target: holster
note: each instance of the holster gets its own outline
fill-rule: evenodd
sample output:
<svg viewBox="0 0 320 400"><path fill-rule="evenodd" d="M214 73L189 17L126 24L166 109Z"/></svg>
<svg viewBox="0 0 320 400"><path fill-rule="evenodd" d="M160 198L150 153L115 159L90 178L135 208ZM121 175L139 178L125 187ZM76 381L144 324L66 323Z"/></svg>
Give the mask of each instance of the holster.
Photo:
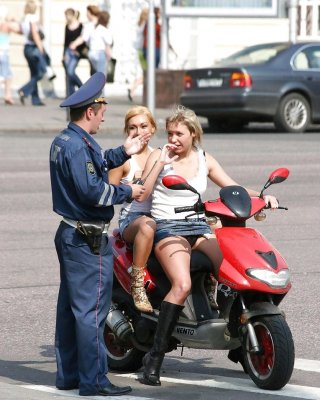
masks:
<svg viewBox="0 0 320 400"><path fill-rule="evenodd" d="M87 221L85 222L81 221L77 221L77 228L80 233L84 236L84 239L88 245L92 253L96 255L100 255L101 244L102 238L102 234L105 228L105 221Z"/></svg>

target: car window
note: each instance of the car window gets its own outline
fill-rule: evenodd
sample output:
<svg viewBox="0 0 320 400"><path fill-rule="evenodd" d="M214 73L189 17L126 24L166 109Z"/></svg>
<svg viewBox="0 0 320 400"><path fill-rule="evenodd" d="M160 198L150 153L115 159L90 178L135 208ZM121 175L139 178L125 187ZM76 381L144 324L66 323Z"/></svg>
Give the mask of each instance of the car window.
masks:
<svg viewBox="0 0 320 400"><path fill-rule="evenodd" d="M216 65L221 66L243 64L257 64L264 63L270 60L276 56L281 52L289 46L286 44L271 44L263 46L252 46L236 53L216 63Z"/></svg>
<svg viewBox="0 0 320 400"><path fill-rule="evenodd" d="M300 70L311 69L320 69L320 46L312 46L304 48L301 52L300 52L295 55L293 59L293 65L296 69Z"/></svg>
<svg viewBox="0 0 320 400"><path fill-rule="evenodd" d="M305 53L303 52L301 52L295 56L293 63L294 67L299 70L304 69L308 69L309 67L309 62L307 57Z"/></svg>

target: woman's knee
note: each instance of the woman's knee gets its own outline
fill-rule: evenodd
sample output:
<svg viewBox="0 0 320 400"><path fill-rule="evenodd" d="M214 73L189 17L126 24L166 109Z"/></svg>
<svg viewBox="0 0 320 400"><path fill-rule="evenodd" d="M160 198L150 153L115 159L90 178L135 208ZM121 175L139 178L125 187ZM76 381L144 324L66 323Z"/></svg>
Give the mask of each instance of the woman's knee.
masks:
<svg viewBox="0 0 320 400"><path fill-rule="evenodd" d="M178 282L173 282L172 287L172 291L175 297L181 301L182 300L183 301L187 298L190 293L191 289L191 281L186 279Z"/></svg>
<svg viewBox="0 0 320 400"><path fill-rule="evenodd" d="M139 226L139 230L140 234L145 236L148 237L153 238L156 230L156 224L154 220L150 218L143 218Z"/></svg>

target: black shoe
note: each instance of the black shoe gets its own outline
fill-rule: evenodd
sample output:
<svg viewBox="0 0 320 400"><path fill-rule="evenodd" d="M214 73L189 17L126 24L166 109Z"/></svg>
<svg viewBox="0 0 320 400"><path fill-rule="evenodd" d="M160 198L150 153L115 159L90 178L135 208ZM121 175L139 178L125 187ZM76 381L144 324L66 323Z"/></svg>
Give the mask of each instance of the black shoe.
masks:
<svg viewBox="0 0 320 400"><path fill-rule="evenodd" d="M45 106L45 103L41 102L37 103L34 103L31 105L36 106Z"/></svg>
<svg viewBox="0 0 320 400"><path fill-rule="evenodd" d="M56 386L58 390L72 390L79 389L79 385L77 384L73 384L75 385L65 386Z"/></svg>
<svg viewBox="0 0 320 400"><path fill-rule="evenodd" d="M131 90L129 88L128 90L128 98L130 102L133 102L133 99L131 94Z"/></svg>
<svg viewBox="0 0 320 400"><path fill-rule="evenodd" d="M160 376L160 369L164 358L164 354L160 354L157 356L153 356L149 353L147 353L143 358L143 366L145 367L142 378L138 381L143 384L151 386L159 386L161 385Z"/></svg>
<svg viewBox="0 0 320 400"><path fill-rule="evenodd" d="M18 91L18 96L19 94L20 101L22 105L25 105L25 96L23 92L24 91L19 90L21 91Z"/></svg>
<svg viewBox="0 0 320 400"><path fill-rule="evenodd" d="M110 386L103 388L98 389L96 392L88 394L84 394L78 393L82 396L120 396L128 393L132 391L132 389L130 386L120 387L119 387L112 384Z"/></svg>

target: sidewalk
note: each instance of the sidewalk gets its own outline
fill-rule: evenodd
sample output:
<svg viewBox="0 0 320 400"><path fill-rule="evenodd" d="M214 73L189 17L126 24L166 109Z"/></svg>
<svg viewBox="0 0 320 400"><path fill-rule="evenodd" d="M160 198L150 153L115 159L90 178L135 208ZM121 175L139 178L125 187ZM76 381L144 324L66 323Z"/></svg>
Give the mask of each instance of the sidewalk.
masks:
<svg viewBox="0 0 320 400"><path fill-rule="evenodd" d="M44 100L46 105L38 107L32 106L28 98L24 107L21 105L18 98L15 98L15 104L12 106L6 105L3 100L0 100L0 134L15 133L37 133L42 134L47 133L52 134L56 134L67 126L67 110L59 107L62 99L54 99L48 98ZM101 124L99 134L116 134L123 133L124 117L128 109L133 106L142 104L142 98L138 96L135 103L130 102L125 95L111 94L107 99L108 103L105 115L105 122ZM165 119L170 113L170 109L155 109L155 115L158 125L158 132L163 132L164 128Z"/></svg>

